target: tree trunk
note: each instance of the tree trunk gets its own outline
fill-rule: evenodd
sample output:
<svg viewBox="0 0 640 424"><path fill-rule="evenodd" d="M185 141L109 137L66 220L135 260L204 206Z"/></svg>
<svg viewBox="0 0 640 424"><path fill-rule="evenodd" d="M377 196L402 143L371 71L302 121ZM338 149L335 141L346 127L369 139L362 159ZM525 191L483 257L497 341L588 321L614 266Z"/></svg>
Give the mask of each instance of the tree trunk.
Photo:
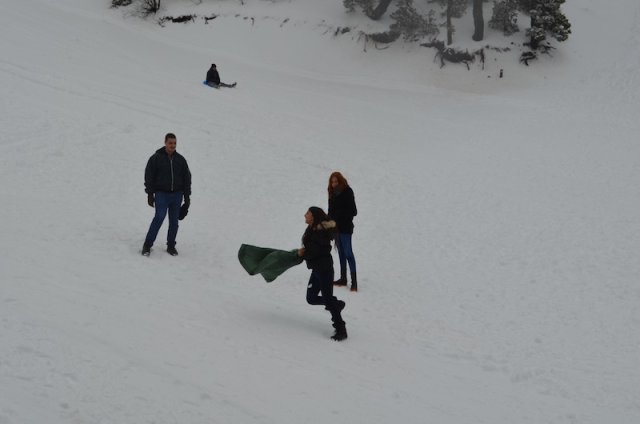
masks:
<svg viewBox="0 0 640 424"><path fill-rule="evenodd" d="M452 42L453 33L452 16L453 0L448 0L446 14L447 37L447 45L451 45L453 41Z"/></svg>
<svg viewBox="0 0 640 424"><path fill-rule="evenodd" d="M538 46L538 42L536 38L535 37L535 30L534 32L535 24L535 20L533 15L531 15L530 20L531 30L530 28L531 33L530 40L530 48L533 50L537 50Z"/></svg>
<svg viewBox="0 0 640 424"><path fill-rule="evenodd" d="M392 1L393 0L380 0L378 6L374 8L371 12L367 14L368 17L373 20L379 20L386 12Z"/></svg>
<svg viewBox="0 0 640 424"><path fill-rule="evenodd" d="M473 41L479 41L483 40L484 32L483 6L483 0L473 0L473 11L474 25L475 31L472 37Z"/></svg>

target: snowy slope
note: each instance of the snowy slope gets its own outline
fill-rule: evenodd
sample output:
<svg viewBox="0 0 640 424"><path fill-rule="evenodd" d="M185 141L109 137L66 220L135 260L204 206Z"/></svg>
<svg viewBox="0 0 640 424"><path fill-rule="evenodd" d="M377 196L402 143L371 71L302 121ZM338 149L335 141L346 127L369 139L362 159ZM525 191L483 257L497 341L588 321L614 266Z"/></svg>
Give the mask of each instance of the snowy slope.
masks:
<svg viewBox="0 0 640 424"><path fill-rule="evenodd" d="M526 68L517 63L517 53L490 55L485 69L450 66L440 70L430 49L399 44L386 50L364 49L356 34L333 37L336 27L370 28L373 24L344 12L341 1L166 2L165 14L221 15L211 22L160 26L108 8L108 2L25 0L6 0L0 18L0 122L3 127L0 195L4 200L0 233L0 423L393 423L634 423L640 420L639 332L640 148L637 142L640 87L640 5L634 0L568 2L565 8L575 32L553 55ZM235 257L241 242L281 248L298 248L308 205L326 206L326 182L331 170L344 171L355 191L359 211L354 238L361 292L335 291L344 301L349 340L333 344L328 313L304 301L308 271L300 265L270 284L244 274ZM194 179L191 211L179 230L176 259L162 252L163 228L150 259L138 254L152 215L143 190L143 165L170 130L178 135L178 150L188 158ZM239 81L238 89L214 91L200 85L211 62L217 63L224 81ZM489 32L488 43L509 43Z"/></svg>

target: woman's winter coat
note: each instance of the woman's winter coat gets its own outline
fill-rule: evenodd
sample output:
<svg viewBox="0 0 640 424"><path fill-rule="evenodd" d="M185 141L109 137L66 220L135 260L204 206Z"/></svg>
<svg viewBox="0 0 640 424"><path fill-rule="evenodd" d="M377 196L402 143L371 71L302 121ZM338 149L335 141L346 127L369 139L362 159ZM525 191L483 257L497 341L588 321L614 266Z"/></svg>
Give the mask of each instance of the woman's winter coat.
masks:
<svg viewBox="0 0 640 424"><path fill-rule="evenodd" d="M308 227L303 236L303 244L305 251L303 258L306 262L308 268L313 270L322 271L333 270L333 259L331 253L331 242L333 238L333 233L336 227L335 221L334 220L324 221L317 225L314 224Z"/></svg>
<svg viewBox="0 0 640 424"><path fill-rule="evenodd" d="M354 228L353 219L357 214L357 210L355 202L353 190L348 186L339 193L334 195L329 198L329 202L328 213L329 217L335 221L339 232L342 233L352 234Z"/></svg>

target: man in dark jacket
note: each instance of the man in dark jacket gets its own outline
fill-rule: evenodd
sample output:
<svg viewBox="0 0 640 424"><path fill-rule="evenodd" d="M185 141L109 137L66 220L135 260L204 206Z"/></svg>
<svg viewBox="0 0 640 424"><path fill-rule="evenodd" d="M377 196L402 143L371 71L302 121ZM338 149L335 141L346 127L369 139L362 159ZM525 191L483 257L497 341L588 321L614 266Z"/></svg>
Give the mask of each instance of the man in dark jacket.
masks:
<svg viewBox="0 0 640 424"><path fill-rule="evenodd" d="M206 84L210 86L215 88L224 87L231 87L229 88L235 87L237 83L235 82L232 84L228 84L221 82L220 77L215 64L212 64L210 68L207 73L206 80Z"/></svg>
<svg viewBox="0 0 640 424"><path fill-rule="evenodd" d="M186 208L190 206L191 184L191 174L186 159L176 151L177 140L175 134L169 133L165 135L165 146L159 149L149 158L145 170L145 190L148 196L148 205L155 208L155 215L151 223L142 248L142 255L148 256L166 215L169 214L169 225L167 237L167 252L173 256L179 254L175 248L180 210L183 199Z"/></svg>

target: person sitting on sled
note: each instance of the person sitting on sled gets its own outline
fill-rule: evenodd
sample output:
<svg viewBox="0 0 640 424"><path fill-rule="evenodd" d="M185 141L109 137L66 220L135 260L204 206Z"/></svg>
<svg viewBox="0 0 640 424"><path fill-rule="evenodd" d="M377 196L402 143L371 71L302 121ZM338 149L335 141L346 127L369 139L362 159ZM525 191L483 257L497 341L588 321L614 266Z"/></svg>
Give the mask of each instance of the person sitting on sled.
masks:
<svg viewBox="0 0 640 424"><path fill-rule="evenodd" d="M235 82L232 84L228 84L221 82L220 77L215 64L212 64L209 70L208 70L205 83L209 86L214 88L227 87L231 87L229 88L235 87L237 83Z"/></svg>

